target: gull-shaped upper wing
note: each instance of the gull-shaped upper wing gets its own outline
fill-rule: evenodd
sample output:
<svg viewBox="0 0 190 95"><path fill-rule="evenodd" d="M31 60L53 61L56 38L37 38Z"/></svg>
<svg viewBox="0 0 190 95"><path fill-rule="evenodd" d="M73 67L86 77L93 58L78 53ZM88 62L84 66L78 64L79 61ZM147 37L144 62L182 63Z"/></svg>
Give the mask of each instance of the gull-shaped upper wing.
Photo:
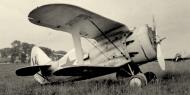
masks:
<svg viewBox="0 0 190 95"><path fill-rule="evenodd" d="M31 22L38 25L43 26L57 30L58 30L70 33L75 31L77 28L77 31L79 31L80 36L84 37L89 38L95 39L103 34L108 34L114 30L119 28L122 27L126 27L122 24L118 22L114 21L99 15L84 9L76 6L64 4L52 4L48 5L45 5L37 8L30 12L30 14L28 15L30 22ZM129 31L127 27L126 29L125 31Z"/></svg>

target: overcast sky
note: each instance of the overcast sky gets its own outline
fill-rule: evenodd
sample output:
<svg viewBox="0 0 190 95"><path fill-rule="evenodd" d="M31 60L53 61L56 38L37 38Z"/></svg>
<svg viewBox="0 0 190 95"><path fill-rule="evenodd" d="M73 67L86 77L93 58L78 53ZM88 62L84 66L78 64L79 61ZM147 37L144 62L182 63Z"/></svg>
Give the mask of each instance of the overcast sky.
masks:
<svg viewBox="0 0 190 95"><path fill-rule="evenodd" d="M0 42L0 49L9 46L10 48L10 43L15 40L19 40L25 42L36 44L40 46L45 46L51 48L55 50L65 50L67 51L74 47L73 46L71 38L71 35L63 32L57 31L43 27L38 26L33 24L29 22L27 16L30 11L38 6L51 3L66 3L76 5L84 8L106 17L122 23L130 27L139 27L145 24L152 24L152 15L154 15L156 19L157 28L159 35L163 37L168 37L162 44L162 49L165 56L174 56L175 53L179 52L185 55L190 54L190 31L189 33L190 27L190 0L0 0ZM84 40L83 43L87 43Z"/></svg>

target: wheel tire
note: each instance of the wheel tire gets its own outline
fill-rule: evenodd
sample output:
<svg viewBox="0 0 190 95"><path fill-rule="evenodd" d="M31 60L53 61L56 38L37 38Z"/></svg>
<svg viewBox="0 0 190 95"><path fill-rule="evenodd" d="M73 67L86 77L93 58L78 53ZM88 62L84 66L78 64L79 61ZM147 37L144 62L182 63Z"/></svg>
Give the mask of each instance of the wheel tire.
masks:
<svg viewBox="0 0 190 95"><path fill-rule="evenodd" d="M152 72L147 72L143 74L147 77L146 78L148 83L156 80L157 79L156 74L155 74Z"/></svg>
<svg viewBox="0 0 190 95"><path fill-rule="evenodd" d="M143 86L147 85L147 81L146 77L143 73L139 73L139 74L132 76L129 80L129 86L132 87L145 87Z"/></svg>
<svg viewBox="0 0 190 95"><path fill-rule="evenodd" d="M129 67L128 66L124 66L126 67L122 67L118 72L117 70L116 77L118 80L122 80L128 78L132 76L133 75L128 73L130 73ZM130 64L132 70L134 74L135 75L139 73L141 73L141 71L137 64Z"/></svg>
<svg viewBox="0 0 190 95"><path fill-rule="evenodd" d="M46 81L48 80L43 77L39 75L40 74L41 74L41 72L37 72L40 73L38 74L36 74L34 75L34 79L38 82L43 85L43 84L47 84L51 82L50 81Z"/></svg>

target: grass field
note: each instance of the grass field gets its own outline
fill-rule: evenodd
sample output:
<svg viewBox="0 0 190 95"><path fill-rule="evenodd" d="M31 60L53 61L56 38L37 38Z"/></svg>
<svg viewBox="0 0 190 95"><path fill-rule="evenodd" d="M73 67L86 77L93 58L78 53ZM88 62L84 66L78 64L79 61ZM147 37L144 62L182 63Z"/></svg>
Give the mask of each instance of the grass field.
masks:
<svg viewBox="0 0 190 95"><path fill-rule="evenodd" d="M142 71L146 72L147 71L153 71L158 77L158 81L153 82L142 88L137 89L129 88L127 84L127 82L117 81L113 76L113 74L108 76L106 76L99 78L71 83L58 84L50 85L41 85L34 81L33 77L19 77L15 75L15 70L26 65L20 64L0 64L0 95L189 95L190 93L190 62L182 62L177 64L167 63L166 66L167 70L165 72L161 71L160 70L160 69L156 63L149 63L142 66L141 67Z"/></svg>

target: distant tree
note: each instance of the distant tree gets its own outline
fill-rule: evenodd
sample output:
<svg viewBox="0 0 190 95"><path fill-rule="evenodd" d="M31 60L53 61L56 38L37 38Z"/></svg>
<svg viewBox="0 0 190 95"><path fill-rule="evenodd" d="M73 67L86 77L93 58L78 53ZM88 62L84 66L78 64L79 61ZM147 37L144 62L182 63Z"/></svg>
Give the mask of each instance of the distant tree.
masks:
<svg viewBox="0 0 190 95"><path fill-rule="evenodd" d="M26 57L27 57L25 53L21 53L20 59L22 63L25 63L26 61Z"/></svg>
<svg viewBox="0 0 190 95"><path fill-rule="evenodd" d="M31 50L34 45L32 44L28 44L30 43L23 42L22 45L23 50L25 54L30 54L31 52Z"/></svg>
<svg viewBox="0 0 190 95"><path fill-rule="evenodd" d="M10 44L12 45L12 49L11 62L15 63L14 62L16 61L19 62L23 52L23 49L21 41L15 40Z"/></svg>
<svg viewBox="0 0 190 95"><path fill-rule="evenodd" d="M1 57L6 58L12 54L12 48L4 48L0 50L1 56Z"/></svg>
<svg viewBox="0 0 190 95"><path fill-rule="evenodd" d="M30 44L26 42L22 42L18 40L15 40L11 43L12 47L13 48L8 48L0 49L0 55L1 55L0 57L4 57L6 60L8 57L9 61L11 61L12 63L16 63L14 62L18 63L22 62L23 63L29 63L30 61L31 51L34 45L35 44ZM60 58L65 54L67 53L64 51L56 51L49 49L51 48L43 47L39 47L52 59L58 59Z"/></svg>
<svg viewBox="0 0 190 95"><path fill-rule="evenodd" d="M64 55L68 52L60 50L58 51L54 51L55 53Z"/></svg>
<svg viewBox="0 0 190 95"><path fill-rule="evenodd" d="M40 47L50 58L52 56L53 52L52 50L46 47Z"/></svg>
<svg viewBox="0 0 190 95"><path fill-rule="evenodd" d="M21 42L17 40L16 40L11 43L12 47L19 47L21 44Z"/></svg>
<svg viewBox="0 0 190 95"><path fill-rule="evenodd" d="M58 60L64 56L67 52L59 50L60 51L54 51L53 54L53 59L54 61Z"/></svg>

